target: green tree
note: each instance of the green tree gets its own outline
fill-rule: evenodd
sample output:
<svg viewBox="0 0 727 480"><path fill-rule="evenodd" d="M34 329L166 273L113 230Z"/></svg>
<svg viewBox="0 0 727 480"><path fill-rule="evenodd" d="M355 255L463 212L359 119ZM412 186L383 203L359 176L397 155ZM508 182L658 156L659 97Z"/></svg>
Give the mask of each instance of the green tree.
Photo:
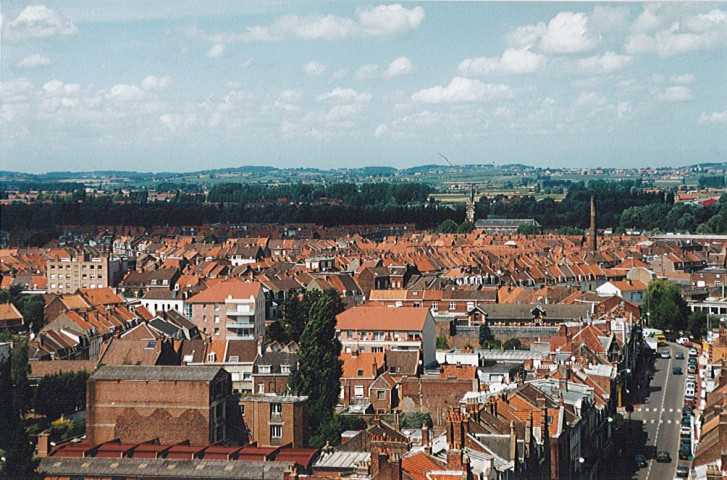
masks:
<svg viewBox="0 0 727 480"><path fill-rule="evenodd" d="M13 383L13 367L12 362L6 362L0 366L0 478L16 479L21 478L33 478L39 461L33 459L34 447L27 434L21 416L15 405L22 402L15 399L16 390Z"/></svg>
<svg viewBox="0 0 727 480"><path fill-rule="evenodd" d="M333 420L333 411L338 401L340 390L340 378L342 374L342 363L340 359L341 345L335 334L336 316L343 308L338 296L338 301L330 294L323 294L312 305L308 313L308 320L301 336L297 365L291 373L288 382L289 390L298 395L308 396L308 414L307 423L310 435L306 435L310 446L319 447L323 445L330 429L328 424Z"/></svg>
<svg viewBox="0 0 727 480"><path fill-rule="evenodd" d="M399 421L400 426L404 428L421 428L425 423L429 429L433 427L433 421L429 412L423 412L419 411L417 412L405 413L400 416Z"/></svg>
<svg viewBox="0 0 727 480"><path fill-rule="evenodd" d="M454 221L450 219L446 219L440 223L440 224L437 228L437 232L445 234L451 233L455 233L458 227L458 225Z"/></svg>
<svg viewBox="0 0 727 480"><path fill-rule="evenodd" d="M539 231L538 229L534 224L530 223L524 223L519 226L516 232L517 234L526 235L534 235L540 232Z"/></svg>
<svg viewBox="0 0 727 480"><path fill-rule="evenodd" d="M479 343L482 348L487 348L490 342L494 341L494 337L489 326L487 322L483 322L479 328Z"/></svg>
<svg viewBox="0 0 727 480"><path fill-rule="evenodd" d="M26 325L30 325L35 333L39 332L44 323L44 315L45 301L42 295L25 295L18 298L16 302L16 306L23 316Z"/></svg>
<svg viewBox="0 0 727 480"><path fill-rule="evenodd" d="M657 279L649 283L642 307L647 313L649 327L664 330L684 330L686 327L689 310L677 286L667 280L661 279Z"/></svg>
<svg viewBox="0 0 727 480"><path fill-rule="evenodd" d="M474 223L465 221L466 222L461 223L457 228L456 233L461 234L467 234L471 233L474 229L475 227Z"/></svg>
<svg viewBox="0 0 727 480"><path fill-rule="evenodd" d="M702 311L694 311L689 314L687 322L688 330L690 335L697 340L701 339L706 335L707 331L707 314Z"/></svg>
<svg viewBox="0 0 727 480"><path fill-rule="evenodd" d="M14 393L13 397L15 409L23 416L29 410L31 401L31 396L30 385L28 379L28 375L30 372L30 367L28 361L28 344L26 338L20 338L14 344L11 353L11 375Z"/></svg>
<svg viewBox="0 0 727 480"><path fill-rule="evenodd" d="M449 347L447 338L442 336L438 336L436 339L436 348L439 349L448 349Z"/></svg>
<svg viewBox="0 0 727 480"><path fill-rule="evenodd" d="M69 372L46 375L40 380L33 397L33 407L36 414L43 415L53 421L63 415L68 415L85 408L86 401L86 383L89 376L89 372Z"/></svg>
<svg viewBox="0 0 727 480"><path fill-rule="evenodd" d="M511 338L504 343L503 348L505 350L523 350L523 347L521 341L517 338Z"/></svg>

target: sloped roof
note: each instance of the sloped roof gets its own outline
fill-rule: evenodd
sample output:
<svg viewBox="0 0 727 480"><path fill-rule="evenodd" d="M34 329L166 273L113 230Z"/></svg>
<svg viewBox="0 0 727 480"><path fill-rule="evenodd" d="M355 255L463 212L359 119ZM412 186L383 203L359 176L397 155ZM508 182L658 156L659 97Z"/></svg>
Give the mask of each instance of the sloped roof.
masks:
<svg viewBox="0 0 727 480"><path fill-rule="evenodd" d="M187 300L187 303L222 303L229 297L236 299L246 299L252 297L257 297L261 291L261 284L258 282L246 282L239 278L235 278L223 281L195 295Z"/></svg>
<svg viewBox="0 0 727 480"><path fill-rule="evenodd" d="M421 331L429 314L429 310L424 308L404 307L394 308L362 306L358 306L349 309L341 313L337 317L337 323L336 328L339 330L392 330L400 331L404 330L415 331Z"/></svg>

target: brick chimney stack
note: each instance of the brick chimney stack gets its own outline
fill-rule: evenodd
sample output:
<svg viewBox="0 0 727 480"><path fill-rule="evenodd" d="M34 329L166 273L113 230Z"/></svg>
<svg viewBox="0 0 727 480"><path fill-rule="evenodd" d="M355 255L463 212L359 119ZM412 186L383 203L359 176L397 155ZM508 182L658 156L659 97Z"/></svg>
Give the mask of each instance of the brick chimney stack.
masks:
<svg viewBox="0 0 727 480"><path fill-rule="evenodd" d="M49 433L43 433L38 434L37 449L37 457L48 457L49 451Z"/></svg>

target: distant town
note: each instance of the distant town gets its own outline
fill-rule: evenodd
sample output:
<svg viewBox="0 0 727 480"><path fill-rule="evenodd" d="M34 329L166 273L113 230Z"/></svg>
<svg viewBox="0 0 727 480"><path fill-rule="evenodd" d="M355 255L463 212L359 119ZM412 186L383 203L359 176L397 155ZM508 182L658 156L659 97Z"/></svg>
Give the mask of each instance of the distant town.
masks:
<svg viewBox="0 0 727 480"><path fill-rule="evenodd" d="M725 164L645 169L546 169L517 165L455 165L325 170L252 167L190 173L68 172L39 175L0 172L0 472L9 478L84 479L406 480L723 478L727 461L727 193Z"/></svg>

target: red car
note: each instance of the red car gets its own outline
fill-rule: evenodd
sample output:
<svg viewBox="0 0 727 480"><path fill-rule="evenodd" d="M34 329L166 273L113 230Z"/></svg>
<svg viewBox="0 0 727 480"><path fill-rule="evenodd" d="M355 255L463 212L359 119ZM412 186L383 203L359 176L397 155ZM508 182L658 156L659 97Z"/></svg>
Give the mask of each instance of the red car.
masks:
<svg viewBox="0 0 727 480"><path fill-rule="evenodd" d="M696 406L695 400L693 399L687 399L685 398L684 402L684 406L689 406L687 407L695 408Z"/></svg>

